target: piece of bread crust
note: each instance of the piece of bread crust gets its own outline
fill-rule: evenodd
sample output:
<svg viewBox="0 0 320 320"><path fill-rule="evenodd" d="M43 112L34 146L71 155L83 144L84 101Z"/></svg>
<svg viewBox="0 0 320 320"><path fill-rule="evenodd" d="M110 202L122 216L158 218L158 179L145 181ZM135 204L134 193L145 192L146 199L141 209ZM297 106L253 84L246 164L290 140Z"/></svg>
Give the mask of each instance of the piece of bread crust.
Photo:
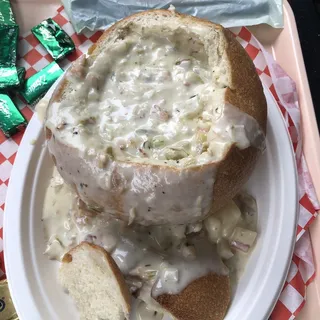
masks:
<svg viewBox="0 0 320 320"><path fill-rule="evenodd" d="M80 313L80 318L84 320L97 320L101 319L108 320L118 320L129 319L129 315L131 307L131 296L128 287L122 274L118 267L109 253L100 247L86 242L82 242L64 255L59 271L59 280L63 287L67 289L74 300ZM111 289L107 291L107 286L101 287L106 283L102 282L106 280ZM107 314L111 309L113 313L112 317L107 317ZM98 273L95 278L92 274L94 272ZM98 276L101 281L97 282ZM91 265L91 270L85 270L90 268ZM86 269L81 267L87 267Z"/></svg>
<svg viewBox="0 0 320 320"><path fill-rule="evenodd" d="M176 295L164 294L157 297L156 301L177 320L198 320L202 319L209 320L223 320L230 304L230 297L231 293L230 288L230 281L228 276L219 275L211 273L196 280L190 284L180 293Z"/></svg>
<svg viewBox="0 0 320 320"><path fill-rule="evenodd" d="M55 137L55 133L52 128L46 128L48 139L49 151L60 173L67 183L74 187L84 202L92 204L125 221L130 221L130 210L135 210L135 222L147 225L171 223L175 224L192 223L205 218L205 216L219 209L236 195L249 178L261 153L259 149L252 147L240 150L234 144L229 150L221 161L204 165L200 167L181 168L148 164L118 162L112 172L106 172L111 178L112 184L110 189L102 188L97 182L94 165L88 165L88 160L82 159L78 150ZM214 31L217 37L217 45L226 61L230 82L225 91L224 97L225 103L230 103L251 116L258 122L263 132L266 132L267 114L267 106L261 83L255 69L253 62L245 51L228 30L209 21L167 10L151 10L132 15L116 23L112 27L105 31L99 40L88 51L89 56L94 59L105 42L120 29L125 27L136 21L151 19L162 19L164 25L170 25L170 21L177 19L186 26L195 24ZM179 196L175 196L176 203L165 208L165 204L169 202L155 196L154 203L148 204L145 201L147 194L136 195L133 190L126 188L134 178L135 174L149 178L156 177L161 179L158 185L162 185L167 196L174 195L175 190L179 189ZM69 84L66 75L55 91L49 104L48 111L53 102L63 100ZM212 200L211 210L207 211L208 203L202 202L199 210L195 214L195 207L199 208L198 200L209 187ZM208 177L214 173L215 183L211 186L203 187L203 181L208 181ZM180 181L172 186L166 184L166 176L172 176L172 181ZM79 186L79 181L86 180L87 187L84 193ZM76 167L81 168L80 179L77 175ZM129 174L125 171L129 165L133 171ZM195 192L190 196L190 185ZM151 190L145 191L150 195ZM195 205L190 205L191 201Z"/></svg>

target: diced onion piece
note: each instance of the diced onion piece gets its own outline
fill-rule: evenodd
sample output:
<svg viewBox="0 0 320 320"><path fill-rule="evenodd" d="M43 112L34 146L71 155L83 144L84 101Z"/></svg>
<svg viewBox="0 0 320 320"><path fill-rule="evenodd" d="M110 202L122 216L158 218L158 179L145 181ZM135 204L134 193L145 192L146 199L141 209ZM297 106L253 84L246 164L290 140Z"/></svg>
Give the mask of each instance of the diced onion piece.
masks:
<svg viewBox="0 0 320 320"><path fill-rule="evenodd" d="M241 212L237 205L236 205L234 201L230 201L228 204L214 214L221 222L222 224L222 236L225 238L230 238L230 237L233 233L241 217Z"/></svg>
<svg viewBox="0 0 320 320"><path fill-rule="evenodd" d="M165 144L166 138L164 136L158 135L152 138L152 146L155 148L159 148L164 146Z"/></svg>
<svg viewBox="0 0 320 320"><path fill-rule="evenodd" d="M132 224L136 216L135 209L133 208L132 207L129 211L129 217L128 226Z"/></svg>
<svg viewBox="0 0 320 320"><path fill-rule="evenodd" d="M236 146L240 149L244 149L250 146L250 142L246 134L246 132L244 126L245 125L238 125L232 124L228 129L230 135L232 140L236 142Z"/></svg>
<svg viewBox="0 0 320 320"><path fill-rule="evenodd" d="M189 245L189 246L184 245L181 250L183 257L187 259L188 260L194 260L196 258L196 254L195 247L193 245Z"/></svg>
<svg viewBox="0 0 320 320"><path fill-rule="evenodd" d="M178 65L186 70L189 68L190 68L191 64L191 60L189 59L184 59L176 61L176 63L174 64Z"/></svg>
<svg viewBox="0 0 320 320"><path fill-rule="evenodd" d="M163 278L165 282L178 282L179 278L179 273L177 268L172 268L168 267L170 268L165 268L163 271Z"/></svg>
<svg viewBox="0 0 320 320"><path fill-rule="evenodd" d="M203 105L200 103L199 102L197 96L187 100L184 104L183 112L180 113L180 118L185 119L192 119L199 115L203 110Z"/></svg>
<svg viewBox="0 0 320 320"><path fill-rule="evenodd" d="M248 252L250 248L251 247L247 245L239 242L237 241L231 241L231 246L236 249L238 249L244 252Z"/></svg>
<svg viewBox="0 0 320 320"><path fill-rule="evenodd" d="M231 246L242 251L247 252L253 244L254 243L257 236L257 233L253 231L239 227L236 227L230 239Z"/></svg>
<svg viewBox="0 0 320 320"><path fill-rule="evenodd" d="M185 78L185 82L186 80L187 82L195 84L196 83L203 83L203 82L199 75L192 71L188 71L186 74Z"/></svg>
<svg viewBox="0 0 320 320"><path fill-rule="evenodd" d="M185 150L180 149L170 148L166 148L164 152L166 160L179 160L188 156L188 155Z"/></svg>
<svg viewBox="0 0 320 320"><path fill-rule="evenodd" d="M64 183L64 182L63 178L59 175L51 179L50 184L51 182L51 186L60 190Z"/></svg>
<svg viewBox="0 0 320 320"><path fill-rule="evenodd" d="M222 228L221 221L217 218L214 216L212 215L205 219L204 224L206 229L208 233L209 238L212 242L217 243L220 239L222 234L221 233L222 230L220 229Z"/></svg>
<svg viewBox="0 0 320 320"><path fill-rule="evenodd" d="M62 244L57 237L52 239L50 239L45 251L44 254L48 255L49 259L52 260L61 260L64 250L64 248Z"/></svg>
<svg viewBox="0 0 320 320"><path fill-rule="evenodd" d="M234 255L230 249L229 243L224 239L220 239L222 240L218 242L217 247L217 251L219 255L223 260L227 260L233 257L233 255Z"/></svg>
<svg viewBox="0 0 320 320"><path fill-rule="evenodd" d="M185 167L194 165L196 163L196 159L191 157L192 156L188 156L188 157L181 159L180 163L181 165L181 166Z"/></svg>
<svg viewBox="0 0 320 320"><path fill-rule="evenodd" d="M211 142L209 144L208 151L212 158L213 156L214 158L215 159L219 159L225 155L229 149L231 144L230 141L228 141L221 139L217 139L215 140L211 140Z"/></svg>
<svg viewBox="0 0 320 320"><path fill-rule="evenodd" d="M198 130L195 136L195 139L194 144L196 145L201 144L199 145L203 146L201 145L207 141L207 136L205 132L203 131Z"/></svg>
<svg viewBox="0 0 320 320"><path fill-rule="evenodd" d="M203 152L203 153L199 155L197 159L198 159L198 163L200 164L204 164L211 160L211 156L207 153L209 152Z"/></svg>

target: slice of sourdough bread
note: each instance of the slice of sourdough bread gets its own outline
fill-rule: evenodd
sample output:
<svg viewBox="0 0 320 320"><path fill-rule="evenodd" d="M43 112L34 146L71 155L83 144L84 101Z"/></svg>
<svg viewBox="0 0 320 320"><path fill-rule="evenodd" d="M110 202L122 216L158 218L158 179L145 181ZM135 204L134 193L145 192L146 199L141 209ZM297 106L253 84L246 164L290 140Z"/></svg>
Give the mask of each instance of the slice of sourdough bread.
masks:
<svg viewBox="0 0 320 320"><path fill-rule="evenodd" d="M61 284L69 293L74 300L80 315L80 320L118 320L129 319L131 297L123 276L113 259L105 250L98 246L83 242L68 252L63 258L58 277Z"/></svg>

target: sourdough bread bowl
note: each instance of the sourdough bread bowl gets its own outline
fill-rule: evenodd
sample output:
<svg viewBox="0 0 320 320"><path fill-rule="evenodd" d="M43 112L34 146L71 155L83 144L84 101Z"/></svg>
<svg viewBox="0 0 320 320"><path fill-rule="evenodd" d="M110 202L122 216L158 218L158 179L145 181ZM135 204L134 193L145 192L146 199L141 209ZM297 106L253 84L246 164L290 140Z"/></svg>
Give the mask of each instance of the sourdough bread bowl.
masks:
<svg viewBox="0 0 320 320"><path fill-rule="evenodd" d="M209 21L181 14L171 10L150 10L130 16L116 23L103 34L96 44L90 48L88 54L81 57L70 67L55 91L47 108L45 125L49 151L61 175L68 184L74 187L82 201L95 211L109 214L126 221L147 225L158 224L184 224L196 222L221 207L236 194L248 179L264 146L264 138L266 131L267 107L261 83L249 56L228 30Z"/></svg>

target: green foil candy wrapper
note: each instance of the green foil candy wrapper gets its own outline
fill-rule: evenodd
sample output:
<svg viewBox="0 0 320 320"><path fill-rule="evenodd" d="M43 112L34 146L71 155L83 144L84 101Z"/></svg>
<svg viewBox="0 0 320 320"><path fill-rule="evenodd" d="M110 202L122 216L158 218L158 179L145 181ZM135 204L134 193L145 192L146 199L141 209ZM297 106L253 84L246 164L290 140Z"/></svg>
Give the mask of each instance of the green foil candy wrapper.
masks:
<svg viewBox="0 0 320 320"><path fill-rule="evenodd" d="M11 87L19 85L19 80L16 67L17 51L17 43L19 31L19 28L15 21L9 0L0 0L0 88L4 88Z"/></svg>
<svg viewBox="0 0 320 320"><path fill-rule="evenodd" d="M19 86L22 86L23 85L25 81L25 77L26 71L24 67L17 67L17 71L19 82Z"/></svg>
<svg viewBox="0 0 320 320"><path fill-rule="evenodd" d="M7 94L1 93L0 94L0 127L6 137L10 137L11 136L26 126L27 122L20 112L14 104L11 99ZM0 319L2 319L1 316Z"/></svg>
<svg viewBox="0 0 320 320"><path fill-rule="evenodd" d="M1 79L0 82L0 89L9 89L22 86L23 85L25 81L25 77L26 71L24 67L19 67L15 68L15 67L11 69L15 69L13 73L12 71L12 77L18 78L18 84L15 83L17 82L12 83L8 81L4 82L1 82ZM3 75L4 71L3 68L0 68L0 79L5 75ZM8 78L6 79L8 80Z"/></svg>
<svg viewBox="0 0 320 320"><path fill-rule="evenodd" d="M28 104L32 104L45 94L56 80L63 74L63 71L56 62L49 63L49 65L26 80L24 85L19 91L19 92L27 102Z"/></svg>
<svg viewBox="0 0 320 320"><path fill-rule="evenodd" d="M68 54L75 50L75 46L72 40L64 30L53 20L50 18L45 20L38 25L32 28L32 32L49 53L54 60L58 60L64 57Z"/></svg>
<svg viewBox="0 0 320 320"><path fill-rule="evenodd" d="M2 67L0 64L0 89L7 89L19 86L20 84L17 69L14 65L14 67ZM1 38L0 39L0 44L1 42ZM1 34L1 30L0 33Z"/></svg>

